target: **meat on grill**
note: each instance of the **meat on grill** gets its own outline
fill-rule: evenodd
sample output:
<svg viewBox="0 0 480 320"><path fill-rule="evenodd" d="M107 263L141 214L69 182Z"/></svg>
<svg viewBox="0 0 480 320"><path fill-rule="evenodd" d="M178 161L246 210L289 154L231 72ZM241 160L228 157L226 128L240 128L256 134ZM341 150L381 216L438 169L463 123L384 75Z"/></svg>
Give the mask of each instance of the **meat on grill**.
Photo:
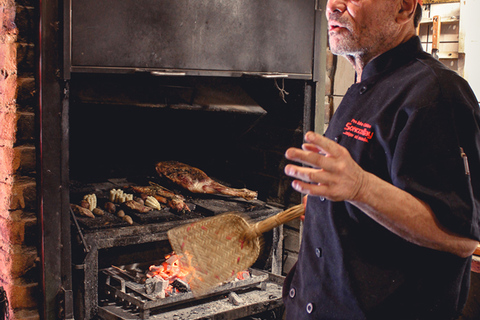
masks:
<svg viewBox="0 0 480 320"><path fill-rule="evenodd" d="M156 184L152 184L149 186L133 186L129 187L136 193L144 194L155 197L159 202L165 204L175 211L180 212L190 212L191 210L184 201L185 199L183 196L176 194L171 191L164 188Z"/></svg>
<svg viewBox="0 0 480 320"><path fill-rule="evenodd" d="M252 200L257 198L257 192L246 189L247 188L239 189L231 188L221 184L213 180L205 173L201 170L176 161L165 161L156 163L156 170L159 175L164 177L186 189L193 193L214 194L223 194L237 197L241 197L247 200Z"/></svg>

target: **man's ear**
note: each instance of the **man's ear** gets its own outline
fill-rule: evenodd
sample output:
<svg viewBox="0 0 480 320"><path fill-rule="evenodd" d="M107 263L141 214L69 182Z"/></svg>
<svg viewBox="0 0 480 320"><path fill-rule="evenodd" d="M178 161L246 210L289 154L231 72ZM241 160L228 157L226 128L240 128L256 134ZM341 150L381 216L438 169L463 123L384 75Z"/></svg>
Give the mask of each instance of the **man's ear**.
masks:
<svg viewBox="0 0 480 320"><path fill-rule="evenodd" d="M397 14L396 18L396 22L398 23L403 24L413 19L414 15L418 2L418 0L400 0L400 9Z"/></svg>

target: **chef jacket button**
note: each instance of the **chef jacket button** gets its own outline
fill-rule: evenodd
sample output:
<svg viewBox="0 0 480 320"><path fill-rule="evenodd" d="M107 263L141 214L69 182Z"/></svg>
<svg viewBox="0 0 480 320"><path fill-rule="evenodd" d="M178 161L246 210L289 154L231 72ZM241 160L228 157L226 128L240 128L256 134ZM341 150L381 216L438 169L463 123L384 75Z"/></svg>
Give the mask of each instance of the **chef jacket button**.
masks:
<svg viewBox="0 0 480 320"><path fill-rule="evenodd" d="M290 298L294 298L296 294L296 290L293 288L291 288L289 292L289 294Z"/></svg>
<svg viewBox="0 0 480 320"><path fill-rule="evenodd" d="M316 248L315 251L315 253L318 258L322 257L322 252L321 248Z"/></svg>
<svg viewBox="0 0 480 320"><path fill-rule="evenodd" d="M324 202L326 200L325 197L320 197L320 201Z"/></svg>
<svg viewBox="0 0 480 320"><path fill-rule="evenodd" d="M337 142L339 141L339 138L338 137L334 137L334 141Z"/></svg>
<svg viewBox="0 0 480 320"><path fill-rule="evenodd" d="M306 306L306 310L308 314L311 314L314 310L314 305L312 303L308 303Z"/></svg>
<svg viewBox="0 0 480 320"><path fill-rule="evenodd" d="M360 95L361 94L365 93L367 90L367 86L362 86L360 89L359 93L360 91Z"/></svg>

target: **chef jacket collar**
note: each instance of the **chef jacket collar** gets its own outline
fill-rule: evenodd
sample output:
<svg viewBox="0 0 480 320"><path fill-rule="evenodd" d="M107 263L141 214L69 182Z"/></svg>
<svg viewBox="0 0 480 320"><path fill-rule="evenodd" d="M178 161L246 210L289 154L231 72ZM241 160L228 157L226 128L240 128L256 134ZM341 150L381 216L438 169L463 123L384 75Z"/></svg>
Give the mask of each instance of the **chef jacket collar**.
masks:
<svg viewBox="0 0 480 320"><path fill-rule="evenodd" d="M375 58L367 64L362 72L362 81L373 77L382 73L390 71L395 69L403 65L408 61L414 58L419 52L423 52L423 49L420 40L419 36L413 36L412 38L396 47L386 52Z"/></svg>

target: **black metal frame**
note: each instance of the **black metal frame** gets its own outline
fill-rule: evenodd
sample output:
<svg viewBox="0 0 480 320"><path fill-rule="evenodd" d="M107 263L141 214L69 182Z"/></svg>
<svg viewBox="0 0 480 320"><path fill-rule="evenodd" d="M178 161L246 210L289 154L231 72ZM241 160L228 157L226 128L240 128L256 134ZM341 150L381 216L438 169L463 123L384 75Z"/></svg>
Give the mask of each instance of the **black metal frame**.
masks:
<svg viewBox="0 0 480 320"><path fill-rule="evenodd" d="M248 279L226 283L213 290L210 294L200 297L196 297L190 292L159 299L144 293L144 285L135 282L118 275L112 267L101 271L105 274L105 283L104 290L108 293L108 297L99 310L99 316L104 319L122 320L135 318L141 320L155 319L162 318L167 319L172 318L176 314L183 314L183 318L190 319L189 315L199 319L233 319L260 314L268 310L280 309L283 304L281 294L284 277L263 270L248 269L252 277ZM237 304L231 303L217 310L225 296L230 294L236 292L237 297L244 296L243 301ZM246 298L250 302L245 302Z"/></svg>
<svg viewBox="0 0 480 320"><path fill-rule="evenodd" d="M243 1L237 6L234 0L221 0L202 4L189 0L172 2L160 0L125 0L113 3L90 0L77 3L73 0L64 0L64 6L72 10L65 18L65 37L64 48L65 78L69 79L69 72L86 73L125 73L146 72L163 76L223 76L232 77L253 76L269 78L310 79L318 81L321 76L317 59L320 55L322 36L320 26L323 19L320 0L293 0ZM144 11L146 6L151 8L147 18ZM120 9L113 12L112 5ZM254 55L245 54L254 50ZM223 7L231 7L229 12Z"/></svg>
<svg viewBox="0 0 480 320"><path fill-rule="evenodd" d="M99 264L101 251L106 249L136 245L165 242L167 247L169 245L167 233L168 230L181 224L191 223L199 219L189 219L191 220L176 221L109 229L99 230L83 234L85 254L81 263L74 266L74 288L77 294L75 315L83 319L91 319L98 315L99 309L98 300L99 294L97 285L99 282ZM268 216L280 212L278 208L269 207L261 212L264 212L260 219L264 219ZM276 242L272 246L274 249L272 260L277 260L277 265L282 256L278 256L277 248L280 237L274 236ZM252 221L260 220L258 218L254 219L252 215ZM255 215L260 214L256 211ZM277 233L282 231L276 230Z"/></svg>
<svg viewBox="0 0 480 320"><path fill-rule="evenodd" d="M39 105L39 110L37 115L38 127L38 141L37 145L38 173L37 185L39 221L41 228L41 269L43 300L41 315L43 319L73 319L71 268L70 221L69 215L64 214L69 211L68 162L68 85L61 75L62 68L63 36L62 24L63 18L63 2L56 0L45 0L40 2L39 15L39 38L37 52L39 58L37 81Z"/></svg>
<svg viewBox="0 0 480 320"><path fill-rule="evenodd" d="M72 261L69 186L69 131L68 124L69 100L70 52L64 49L71 43L70 34L63 29L65 21L69 22L71 4L70 0L42 0L39 6L39 35L37 52L38 60L37 88L39 105L37 117L38 133L37 151L38 167L38 180L37 185L39 222L41 229L41 280L43 296L41 319L74 319L74 312L72 286ZM318 32L315 36L314 56L321 58L314 65L313 79L305 80L305 117L304 130L312 130L324 125L318 121L323 113L323 95L319 95L324 86L322 73L325 35ZM315 0L316 18L320 20L318 25L323 25L325 20L322 10L325 0ZM316 102L316 96L320 101ZM320 80L319 85L315 83Z"/></svg>

